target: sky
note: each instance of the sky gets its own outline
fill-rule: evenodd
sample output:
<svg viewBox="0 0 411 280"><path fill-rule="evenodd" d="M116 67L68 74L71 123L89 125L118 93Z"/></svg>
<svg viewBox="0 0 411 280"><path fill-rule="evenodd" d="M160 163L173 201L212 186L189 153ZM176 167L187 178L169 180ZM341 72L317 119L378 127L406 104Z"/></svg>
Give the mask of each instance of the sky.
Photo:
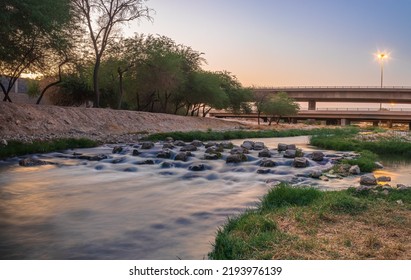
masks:
<svg viewBox="0 0 411 280"><path fill-rule="evenodd" d="M130 37L134 32L148 34L159 34L172 38L175 42L188 46L202 53L207 62L203 69L214 71L226 70L234 74L244 86L379 86L381 65L374 55L379 51L387 52L390 56L384 62L384 86L411 86L411 0L252 0L148 0L146 5L155 11L152 22L142 21L133 23L125 32Z"/></svg>

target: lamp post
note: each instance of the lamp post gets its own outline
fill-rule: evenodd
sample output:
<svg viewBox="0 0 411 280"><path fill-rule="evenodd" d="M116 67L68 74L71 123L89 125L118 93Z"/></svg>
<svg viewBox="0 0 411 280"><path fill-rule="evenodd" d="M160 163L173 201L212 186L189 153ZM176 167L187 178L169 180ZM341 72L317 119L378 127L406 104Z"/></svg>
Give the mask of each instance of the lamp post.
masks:
<svg viewBox="0 0 411 280"><path fill-rule="evenodd" d="M383 75L384 63L384 59L388 58L387 57L387 54L383 53L379 53L377 56L380 62L381 76L381 88L383 88ZM380 103L380 111L382 108L382 103Z"/></svg>

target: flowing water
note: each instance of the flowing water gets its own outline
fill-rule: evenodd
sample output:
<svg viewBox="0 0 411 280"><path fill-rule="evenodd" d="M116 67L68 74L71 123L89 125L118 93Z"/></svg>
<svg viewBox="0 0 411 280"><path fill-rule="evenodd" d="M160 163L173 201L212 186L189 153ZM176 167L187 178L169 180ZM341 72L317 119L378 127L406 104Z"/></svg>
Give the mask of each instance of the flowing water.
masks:
<svg viewBox="0 0 411 280"><path fill-rule="evenodd" d="M331 163L328 159L318 163L310 160L310 167L300 169L291 167L293 159L284 159L279 153L273 152L277 166L271 169L269 174L258 174L260 159L255 151L249 154L247 163L228 164L223 160L203 160L204 146L194 153L187 162L155 158L163 145L159 144L137 156L132 155L133 147L128 146L123 154L111 154L113 146L108 145L96 148L37 155L39 159L50 161L57 164L32 167L22 167L18 165L18 157L0 162L0 259L206 259L218 228L231 216L241 213L244 209L255 206L259 198L267 192L273 181L287 181L297 185L311 184L323 189L335 189L346 188L358 181L358 177L349 178L327 182L306 177L314 169L328 169ZM278 142L295 144L309 154L312 149L307 145L309 137L261 139L270 148L276 147ZM73 157L73 152L85 155L107 154L110 158L99 161L83 160ZM202 163L205 170L192 172L188 167ZM241 144L244 140L233 140L233 144ZM162 162L169 162L172 166L163 166Z"/></svg>

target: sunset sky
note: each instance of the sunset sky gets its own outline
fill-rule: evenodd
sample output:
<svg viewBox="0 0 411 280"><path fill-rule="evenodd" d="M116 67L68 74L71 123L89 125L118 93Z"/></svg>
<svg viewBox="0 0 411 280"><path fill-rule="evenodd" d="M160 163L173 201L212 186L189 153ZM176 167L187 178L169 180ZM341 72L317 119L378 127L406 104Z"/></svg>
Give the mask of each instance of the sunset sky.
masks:
<svg viewBox="0 0 411 280"><path fill-rule="evenodd" d="M374 54L379 50L389 52L390 56L384 65L384 86L411 86L411 0L257 0L253 1L237 0L149 0L146 5L155 10L153 23L144 21L134 23L126 33L130 36L133 32L165 35L204 54L208 64L203 67L208 70L226 70L235 74L243 85L250 86L380 86L380 66Z"/></svg>

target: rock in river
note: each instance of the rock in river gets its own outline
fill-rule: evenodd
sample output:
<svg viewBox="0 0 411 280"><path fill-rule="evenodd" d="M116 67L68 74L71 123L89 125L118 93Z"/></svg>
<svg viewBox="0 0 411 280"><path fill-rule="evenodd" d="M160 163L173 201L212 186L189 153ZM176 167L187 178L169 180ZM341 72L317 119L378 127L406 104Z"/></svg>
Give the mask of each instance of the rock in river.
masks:
<svg viewBox="0 0 411 280"><path fill-rule="evenodd" d="M376 177L372 174L367 174L360 177L360 184L363 185L371 186L372 185L377 185L377 181Z"/></svg>
<svg viewBox="0 0 411 280"><path fill-rule="evenodd" d="M26 158L19 161L19 165L22 166L27 167L36 166L54 164L54 163L49 162L41 160L34 158L28 157L30 158Z"/></svg>
<svg viewBox="0 0 411 280"><path fill-rule="evenodd" d="M248 160L246 155L242 154L234 154L232 155L228 155L226 159L226 163L237 163L244 162Z"/></svg>
<svg viewBox="0 0 411 280"><path fill-rule="evenodd" d="M296 157L294 160L293 165L294 167L299 168L304 168L308 166L308 160L306 158L302 157Z"/></svg>
<svg viewBox="0 0 411 280"><path fill-rule="evenodd" d="M265 149L263 150L258 153L258 157L270 158L271 156L271 154L269 150L267 149Z"/></svg>
<svg viewBox="0 0 411 280"><path fill-rule="evenodd" d="M312 160L315 161L322 161L324 158L324 153L320 151L314 151L312 154Z"/></svg>

